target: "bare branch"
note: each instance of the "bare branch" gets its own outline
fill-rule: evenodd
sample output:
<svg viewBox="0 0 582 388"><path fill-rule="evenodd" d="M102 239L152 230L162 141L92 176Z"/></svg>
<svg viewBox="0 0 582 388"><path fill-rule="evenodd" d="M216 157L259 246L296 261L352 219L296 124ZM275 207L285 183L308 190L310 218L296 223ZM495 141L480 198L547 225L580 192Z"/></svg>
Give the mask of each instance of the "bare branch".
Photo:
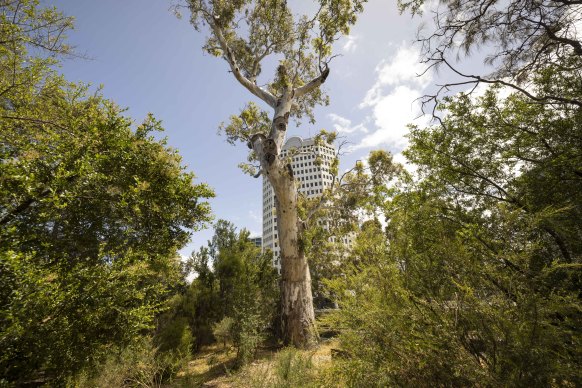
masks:
<svg viewBox="0 0 582 388"><path fill-rule="evenodd" d="M440 87L436 94L432 95L425 95L424 97L423 106L431 101L436 102L441 92L450 90L451 87L466 85L474 85L471 92L481 83L502 85L513 89L521 93L530 99L537 102L548 104L554 104L559 103L564 104L571 104L582 108L582 101L576 99L568 98L556 95L534 95L523 87L519 86L514 83L501 79L489 79L478 75L466 74L456 68L444 57L443 53L439 51L438 54L439 58L438 61L443 64L456 74L468 80L463 82L449 83L440 86ZM436 118L435 111L437 105L433 106L433 118Z"/></svg>
<svg viewBox="0 0 582 388"><path fill-rule="evenodd" d="M224 56L230 67L232 72L241 85L242 85L253 94L273 108L276 108L276 99L274 95L267 91L261 88L255 83L250 80L243 75L237 63L236 59L225 38L221 29L217 24L217 20L214 18L211 20L207 20L224 53Z"/></svg>
<svg viewBox="0 0 582 388"><path fill-rule="evenodd" d="M320 75L312 80L308 83L296 89L295 89L294 97L299 98L320 86L324 83L329 74L329 67L326 66Z"/></svg>

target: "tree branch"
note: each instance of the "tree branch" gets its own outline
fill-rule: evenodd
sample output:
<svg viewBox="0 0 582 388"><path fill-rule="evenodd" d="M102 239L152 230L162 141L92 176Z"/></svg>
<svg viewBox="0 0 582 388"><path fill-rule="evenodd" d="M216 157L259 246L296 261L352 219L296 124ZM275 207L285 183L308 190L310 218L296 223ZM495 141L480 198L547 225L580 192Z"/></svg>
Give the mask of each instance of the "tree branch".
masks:
<svg viewBox="0 0 582 388"><path fill-rule="evenodd" d="M455 83L449 83L442 85L436 95L430 96L424 96L426 103L432 100L435 100L439 93L444 89L448 90L450 87L468 84L475 84L474 90L479 83L494 84L502 85L513 89L521 93L531 100L546 104L551 104L562 103L575 105L582 108L582 101L577 99L569 98L553 95L543 95L545 96L534 95L525 89L514 84L500 79L487 79L477 75L466 74L460 71L456 68L445 58L443 53L439 52L438 57L431 59L437 63L442 63L454 73L469 80L467 81Z"/></svg>
<svg viewBox="0 0 582 388"><path fill-rule="evenodd" d="M259 87L256 83L252 82L242 74L235 58L223 34L221 29L217 24L217 20L215 16L214 19L208 21L209 24L224 53L224 56L230 67L235 77L239 82L243 86L253 94L265 102L274 109L276 106L276 99L274 95L267 91Z"/></svg>
<svg viewBox="0 0 582 388"><path fill-rule="evenodd" d="M325 70L322 71L320 75L312 80L308 83L296 89L294 95L297 99L320 86L324 83L329 74L329 68L326 64Z"/></svg>

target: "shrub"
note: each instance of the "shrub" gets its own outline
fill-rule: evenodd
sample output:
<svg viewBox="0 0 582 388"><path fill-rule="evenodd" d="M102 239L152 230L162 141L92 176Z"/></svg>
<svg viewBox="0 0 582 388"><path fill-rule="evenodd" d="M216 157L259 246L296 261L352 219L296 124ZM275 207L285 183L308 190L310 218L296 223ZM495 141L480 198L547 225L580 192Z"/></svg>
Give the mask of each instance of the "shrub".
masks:
<svg viewBox="0 0 582 388"><path fill-rule="evenodd" d="M299 352L297 349L289 347L279 352L275 360L275 366L274 370L275 374L275 380L273 386L279 388L305 387L314 384L315 371L313 367L312 358L311 354L306 354Z"/></svg>
<svg viewBox="0 0 582 388"><path fill-rule="evenodd" d="M182 366L187 359L177 351L159 352L150 338L142 338L138 341L118 352L112 352L103 363L93 370L87 370L81 373L79 377L69 383L69 387L94 387L98 388L123 387L161 387L163 383L169 381Z"/></svg>
<svg viewBox="0 0 582 388"><path fill-rule="evenodd" d="M216 323L213 327L213 333L218 342L222 342L224 347L226 347L227 342L232 340L232 332L234 321L231 317L224 317L220 322Z"/></svg>
<svg viewBox="0 0 582 388"><path fill-rule="evenodd" d="M187 317L176 317L161 328L155 339L157 345L160 352L166 352L170 351L185 355L189 354L190 352L193 340L192 332L188 323Z"/></svg>

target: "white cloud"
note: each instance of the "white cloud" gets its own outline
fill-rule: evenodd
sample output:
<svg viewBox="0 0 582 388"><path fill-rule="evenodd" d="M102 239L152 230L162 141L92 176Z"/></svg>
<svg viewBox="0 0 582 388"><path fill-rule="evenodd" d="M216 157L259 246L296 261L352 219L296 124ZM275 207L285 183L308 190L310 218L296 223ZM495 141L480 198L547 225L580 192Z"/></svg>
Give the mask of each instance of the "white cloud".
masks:
<svg viewBox="0 0 582 388"><path fill-rule="evenodd" d="M339 133L349 134L356 132L360 132L367 133L368 131L362 123L358 124L359 125L352 126L352 121L348 119L333 113L329 113L328 118L332 121L333 129Z"/></svg>
<svg viewBox="0 0 582 388"><path fill-rule="evenodd" d="M438 0L431 0L427 1L424 1L421 6L420 9L419 16L428 15L426 14L430 15L433 13L430 11L437 9L439 2Z"/></svg>
<svg viewBox="0 0 582 388"><path fill-rule="evenodd" d="M383 90L387 87L406 84L415 89L424 89L431 81L432 77L430 72L425 72L425 65L419 62L419 53L412 46L402 43L391 60L384 60L376 67L377 79L373 86L368 91L364 99L360 105L361 108L375 105L382 96Z"/></svg>
<svg viewBox="0 0 582 388"><path fill-rule="evenodd" d="M346 36L346 41L342 47L343 51L346 53L350 53L354 52L357 48L357 45L358 37L351 35Z"/></svg>
<svg viewBox="0 0 582 388"><path fill-rule="evenodd" d="M424 88L429 85L433 75L429 72L422 74L425 69L425 65L419 63L419 56L417 51L412 47L403 43L396 51L391 60L382 60L376 69L377 77L375 82L366 94L360 106L361 109L371 108L369 119L374 124L375 130L363 137L359 143L353 146L351 150L383 146L387 146L397 154L407 146L408 124L413 122L419 125L428 124L428 119L417 119L421 114L421 103L418 99L423 95Z"/></svg>
<svg viewBox="0 0 582 388"><path fill-rule="evenodd" d="M254 211L253 210L249 210L248 214L250 219L252 220L251 224L254 224L253 227L246 227L249 231L251 237L261 236L262 234L261 232L256 230L257 224L262 226L262 217Z"/></svg>
<svg viewBox="0 0 582 388"><path fill-rule="evenodd" d="M353 149L377 147L381 145L387 145L399 150L403 149L407 143L405 136L408 132L407 125L421 114L420 103L417 99L422 93L418 90L413 89L408 86L402 85L396 87L389 93L378 98L372 108L372 117L376 130L364 137Z"/></svg>

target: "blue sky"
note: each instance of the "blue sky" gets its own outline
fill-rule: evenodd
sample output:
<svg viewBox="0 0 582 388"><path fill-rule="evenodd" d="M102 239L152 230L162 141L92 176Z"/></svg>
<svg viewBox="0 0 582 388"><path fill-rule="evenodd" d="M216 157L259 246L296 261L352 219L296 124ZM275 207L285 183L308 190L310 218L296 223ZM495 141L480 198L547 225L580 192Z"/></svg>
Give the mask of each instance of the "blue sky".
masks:
<svg viewBox="0 0 582 388"><path fill-rule="evenodd" d="M69 34L69 42L76 46L76 50L90 59L65 59L61 70L70 81L80 81L103 86L103 94L129 110L127 114L139 123L149 111L163 121L169 144L178 149L186 165L196 174L198 182L205 182L215 189L216 195L211 204L215 217L227 219L257 235L261 230L261 180L246 176L236 166L246 158L247 148L242 145L233 147L217 134L218 125L240 109L248 101L259 102L239 85L227 70L227 63L203 53L204 34L194 30L185 18L179 21L169 10L170 0L44 0L45 5L54 5L66 14L76 17L75 30ZM413 121L419 112L418 102L413 101L433 84L435 76L429 73L420 78L415 75L424 69L417 61L418 48L412 44L416 35L419 20L397 13L396 1L371 0L350 35L337 43L335 52L343 54L332 62L330 75L325 86L331 98L330 106L316 109L316 125L303 123L300 128L291 127L288 134L309 137L323 128L339 130L351 143L349 154L343 156L341 168L346 169L357 160L365 158L370 150L381 148L391 151L401 161L400 153L405 146L406 124ZM211 238L211 229L194 233L191 243L181 251L185 256ZM275 69L263 69L263 74L268 75Z"/></svg>

